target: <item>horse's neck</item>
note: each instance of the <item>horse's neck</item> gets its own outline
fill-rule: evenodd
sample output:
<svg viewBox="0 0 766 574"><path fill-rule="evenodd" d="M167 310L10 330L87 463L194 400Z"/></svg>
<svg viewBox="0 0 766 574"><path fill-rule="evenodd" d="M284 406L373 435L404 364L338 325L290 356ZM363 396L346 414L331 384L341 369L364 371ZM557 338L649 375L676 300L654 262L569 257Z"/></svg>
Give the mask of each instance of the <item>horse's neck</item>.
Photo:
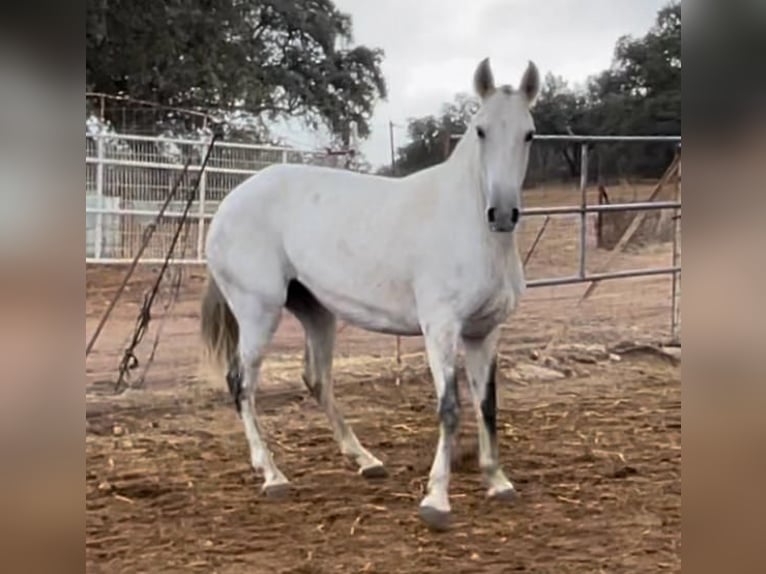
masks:
<svg viewBox="0 0 766 574"><path fill-rule="evenodd" d="M469 131L459 142L448 159L439 166L442 179L445 183L439 193L447 195L446 199L460 211L464 218L468 215L468 223L472 225L480 225L484 208L484 203L482 191L482 175L479 166L477 149Z"/></svg>

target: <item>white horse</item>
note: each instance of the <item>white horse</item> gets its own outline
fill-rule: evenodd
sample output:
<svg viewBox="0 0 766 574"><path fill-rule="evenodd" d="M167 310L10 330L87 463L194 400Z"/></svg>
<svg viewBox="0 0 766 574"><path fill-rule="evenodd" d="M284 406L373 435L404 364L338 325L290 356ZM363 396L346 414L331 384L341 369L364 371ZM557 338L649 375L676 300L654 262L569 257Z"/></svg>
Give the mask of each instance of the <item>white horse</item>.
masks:
<svg viewBox="0 0 766 574"><path fill-rule="evenodd" d="M227 372L226 379L244 425L254 469L264 472L263 493L284 492L289 482L276 465L264 441L256 419L255 393L263 355L285 307L301 321L306 333L304 381L327 414L342 453L354 459L364 477L385 476L383 464L361 444L335 405L331 369L337 317L367 330L405 336L423 335L438 400L439 440L419 515L435 530L448 527L450 512L448 489L452 444L460 420L455 368L460 343L464 346L466 368L479 430L479 462L491 497L510 500L516 492L498 462L495 372L499 328L516 305L526 286L514 232L520 216L521 192L535 127L529 109L540 88L537 66L530 62L517 91L508 86L496 87L487 58L475 69L474 85L482 105L448 161L399 180L311 166L273 165L239 185L223 200L209 228L206 247L210 279L202 307L202 333L209 352Z"/></svg>

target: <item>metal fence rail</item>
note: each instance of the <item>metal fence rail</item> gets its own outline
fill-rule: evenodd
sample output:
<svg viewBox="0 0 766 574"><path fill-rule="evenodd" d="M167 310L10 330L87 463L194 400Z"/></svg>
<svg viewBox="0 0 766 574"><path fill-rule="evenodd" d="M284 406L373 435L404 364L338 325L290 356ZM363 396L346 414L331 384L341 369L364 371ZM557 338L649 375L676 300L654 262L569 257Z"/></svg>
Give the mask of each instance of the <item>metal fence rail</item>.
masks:
<svg viewBox="0 0 766 574"><path fill-rule="evenodd" d="M679 187L674 201L656 201L623 203L600 205L588 205L587 197L590 147L595 144L636 143L660 143L675 144L680 152L682 140L680 136L621 136L551 135L535 135L534 140L541 142L566 142L580 145L580 206L533 208L524 210L524 216L545 216L569 214L579 214L579 269L576 275L560 277L548 277L527 281L527 287L546 287L585 283L593 283L608 280L668 275L672 275L671 314L671 336L675 339L678 335L678 314L679 300L678 283L681 270L679 259L678 224L681 206ZM649 210L669 210L673 212L674 227L671 265L666 267L650 267L642 269L624 270L595 273L587 273L586 268L587 240L587 214L592 213L602 213L626 211L647 211ZM458 135L451 138L462 137Z"/></svg>

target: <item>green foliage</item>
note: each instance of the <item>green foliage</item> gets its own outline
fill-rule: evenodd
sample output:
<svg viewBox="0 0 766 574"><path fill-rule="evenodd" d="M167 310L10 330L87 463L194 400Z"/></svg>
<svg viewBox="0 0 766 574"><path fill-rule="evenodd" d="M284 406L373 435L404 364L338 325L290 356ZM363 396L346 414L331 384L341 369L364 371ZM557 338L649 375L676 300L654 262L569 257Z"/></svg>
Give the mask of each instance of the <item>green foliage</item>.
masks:
<svg viewBox="0 0 766 574"><path fill-rule="evenodd" d="M120 94L172 106L227 110L245 110L252 115L270 118L303 116L310 125L324 124L335 134L343 133L350 121L356 122L360 137L369 133L369 121L377 98L386 98L386 85L380 68L383 50L363 46L349 47L352 39L351 17L340 12L330 0L87 0L86 23L86 81L88 90L113 94Z"/></svg>

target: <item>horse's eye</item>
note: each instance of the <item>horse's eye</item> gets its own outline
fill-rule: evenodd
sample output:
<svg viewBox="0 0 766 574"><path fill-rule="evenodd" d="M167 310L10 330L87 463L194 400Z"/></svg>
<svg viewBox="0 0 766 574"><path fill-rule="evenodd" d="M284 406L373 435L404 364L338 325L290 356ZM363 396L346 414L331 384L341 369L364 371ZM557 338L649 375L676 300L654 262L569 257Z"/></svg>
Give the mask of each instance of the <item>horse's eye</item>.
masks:
<svg viewBox="0 0 766 574"><path fill-rule="evenodd" d="M527 142L531 142L534 138L535 132L533 131L529 131L525 136L525 141Z"/></svg>
<svg viewBox="0 0 766 574"><path fill-rule="evenodd" d="M480 139L484 139L486 136L485 130L481 127L477 127L476 130L477 135Z"/></svg>

